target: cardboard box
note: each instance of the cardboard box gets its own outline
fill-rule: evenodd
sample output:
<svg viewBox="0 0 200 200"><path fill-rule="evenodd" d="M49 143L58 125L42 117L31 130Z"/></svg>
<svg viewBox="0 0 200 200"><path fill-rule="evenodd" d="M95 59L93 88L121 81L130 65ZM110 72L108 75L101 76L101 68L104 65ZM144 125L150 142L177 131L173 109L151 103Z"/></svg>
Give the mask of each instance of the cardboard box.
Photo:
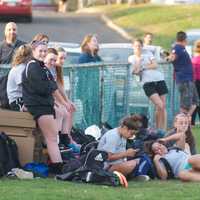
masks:
<svg viewBox="0 0 200 200"><path fill-rule="evenodd" d="M21 165L27 164L25 163L36 161L34 158L35 153L39 154L37 153L39 152L35 152L36 140L39 137L35 137L36 134L39 134L37 129L36 128L36 124L32 116L27 112L17 112L8 110L4 110L0 109L0 131L4 132L16 141L18 147L19 157L19 158ZM37 151L41 150L37 146Z"/></svg>

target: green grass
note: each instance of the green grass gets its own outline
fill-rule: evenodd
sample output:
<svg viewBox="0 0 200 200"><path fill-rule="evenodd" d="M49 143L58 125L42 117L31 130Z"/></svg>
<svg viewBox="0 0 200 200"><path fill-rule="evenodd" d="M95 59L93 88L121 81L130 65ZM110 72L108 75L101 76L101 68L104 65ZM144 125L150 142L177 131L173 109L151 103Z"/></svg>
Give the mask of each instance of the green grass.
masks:
<svg viewBox="0 0 200 200"><path fill-rule="evenodd" d="M162 46L168 49L171 49L171 44L175 39L176 32L193 28L200 28L200 5L162 6L149 5L147 4L135 6L129 6L125 4L121 6L117 5L113 5L105 7L96 7L101 11L105 12L116 24L122 27L129 32L132 36L137 37L142 37L145 32L152 32L155 36L155 44Z"/></svg>
<svg viewBox="0 0 200 200"><path fill-rule="evenodd" d="M200 153L200 128L198 124L196 128L193 128L193 133L195 137L196 144L198 153Z"/></svg>
<svg viewBox="0 0 200 200"><path fill-rule="evenodd" d="M152 181L144 183L134 182L129 182L129 188L125 189L120 187L116 187L100 186L85 184L81 184L66 182L57 181L50 179L37 179L29 181L14 180L2 179L0 181L0 200L66 200L130 200L194 200L200 200L200 183L183 183L179 181ZM193 128L193 132L196 138L197 144L198 149L200 149L200 128Z"/></svg>
<svg viewBox="0 0 200 200"><path fill-rule="evenodd" d="M84 184L71 183L67 182L57 182L52 179L43 179L39 180L30 181L8 180L4 180L0 181L0 185L1 191L0 200L58 200L119 200L170 200L174 199L179 200L187 200L185 199L199 200L200 193L199 189L200 183L182 183L179 181L152 181L144 183L134 182L129 182L129 188L125 189L120 187L113 188L115 187L100 186Z"/></svg>

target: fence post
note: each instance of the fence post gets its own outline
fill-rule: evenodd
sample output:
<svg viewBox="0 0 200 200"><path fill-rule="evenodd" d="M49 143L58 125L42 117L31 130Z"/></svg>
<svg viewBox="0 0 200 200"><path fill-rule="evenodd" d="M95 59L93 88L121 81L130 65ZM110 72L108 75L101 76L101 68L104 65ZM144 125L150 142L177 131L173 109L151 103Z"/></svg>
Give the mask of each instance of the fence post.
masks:
<svg viewBox="0 0 200 200"><path fill-rule="evenodd" d="M126 69L126 77L124 89L124 113L125 115L129 114L129 98L130 90L129 92L130 88L130 64L127 64L126 67L127 71Z"/></svg>
<svg viewBox="0 0 200 200"><path fill-rule="evenodd" d="M104 65L102 64L99 69L100 71L100 112L99 112L100 126L103 122L104 106Z"/></svg>

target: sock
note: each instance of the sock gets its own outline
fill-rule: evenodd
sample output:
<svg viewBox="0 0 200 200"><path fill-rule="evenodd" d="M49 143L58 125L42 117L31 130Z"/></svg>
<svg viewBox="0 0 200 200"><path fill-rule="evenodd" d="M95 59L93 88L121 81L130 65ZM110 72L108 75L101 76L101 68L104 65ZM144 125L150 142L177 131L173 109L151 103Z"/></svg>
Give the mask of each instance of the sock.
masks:
<svg viewBox="0 0 200 200"><path fill-rule="evenodd" d="M49 167L49 173L56 174L62 174L62 169L64 164L61 162L57 162L59 163L50 163L48 167Z"/></svg>
<svg viewBox="0 0 200 200"><path fill-rule="evenodd" d="M70 139L68 135L69 134L63 134L59 133L59 145L69 146L68 145L70 144Z"/></svg>

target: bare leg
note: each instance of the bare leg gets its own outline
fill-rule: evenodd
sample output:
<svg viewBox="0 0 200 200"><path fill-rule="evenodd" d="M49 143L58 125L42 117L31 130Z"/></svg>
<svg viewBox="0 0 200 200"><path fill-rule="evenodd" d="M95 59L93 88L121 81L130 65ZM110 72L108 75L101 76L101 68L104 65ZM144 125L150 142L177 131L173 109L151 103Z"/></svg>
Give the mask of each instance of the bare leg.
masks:
<svg viewBox="0 0 200 200"><path fill-rule="evenodd" d="M43 134L46 141L49 155L52 162L55 163L62 162L62 160L58 146L57 141L57 137L58 131L57 124L53 116L54 115L44 115L38 118L38 124Z"/></svg>
<svg viewBox="0 0 200 200"><path fill-rule="evenodd" d="M113 166L108 170L113 171L118 171L122 173L122 174L126 176L130 174L136 166L137 163L136 160L131 160L129 161L123 162L123 163L111 165Z"/></svg>
<svg viewBox="0 0 200 200"><path fill-rule="evenodd" d="M73 113L68 111L64 108L63 113L63 117L64 115L63 120L61 132L64 133L70 134L72 128L73 120Z"/></svg>
<svg viewBox="0 0 200 200"><path fill-rule="evenodd" d="M163 126L164 128L162 129L166 130L167 128L167 119L166 104L166 97L167 96L164 95L160 96L160 97L163 103L162 119L161 123L162 122L163 122Z"/></svg>
<svg viewBox="0 0 200 200"><path fill-rule="evenodd" d="M197 155L190 156L189 160L188 161L192 166L192 167L195 171L199 171L200 174L200 154L195 154Z"/></svg>
<svg viewBox="0 0 200 200"><path fill-rule="evenodd" d="M63 118L64 116L63 115L63 111L61 105L57 105L59 106L54 106L55 111L56 115L56 121L58 129L58 131L62 131Z"/></svg>
<svg viewBox="0 0 200 200"><path fill-rule="evenodd" d="M154 94L150 96L150 100L152 101L156 108L155 119L156 117L156 128L164 129L165 128L164 126L165 122L163 121L164 111L165 113L164 108L165 110L163 103L163 102L158 94L156 94L158 93Z"/></svg>
<svg viewBox="0 0 200 200"><path fill-rule="evenodd" d="M192 170L188 171L184 170L180 172L178 176L182 181L189 181L200 182L200 171L196 171Z"/></svg>

